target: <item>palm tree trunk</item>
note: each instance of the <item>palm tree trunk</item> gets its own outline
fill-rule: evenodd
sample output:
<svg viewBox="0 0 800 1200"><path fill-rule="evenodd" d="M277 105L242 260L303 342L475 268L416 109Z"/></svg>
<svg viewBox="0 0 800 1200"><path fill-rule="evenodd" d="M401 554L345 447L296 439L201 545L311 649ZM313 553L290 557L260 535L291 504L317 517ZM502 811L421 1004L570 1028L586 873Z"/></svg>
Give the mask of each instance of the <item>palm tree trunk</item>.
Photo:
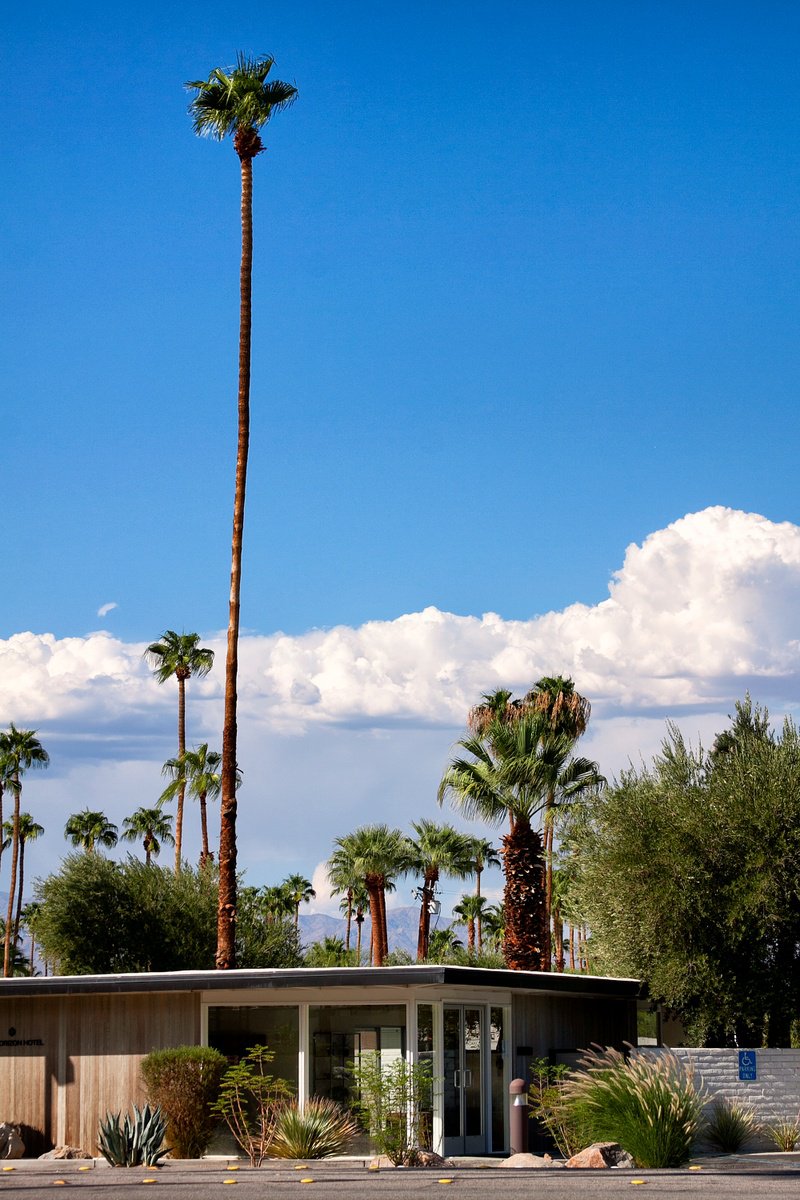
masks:
<svg viewBox="0 0 800 1200"><path fill-rule="evenodd" d="M575 941L575 926L571 922L569 925L569 957L570 969L573 973L576 968Z"/></svg>
<svg viewBox="0 0 800 1200"><path fill-rule="evenodd" d="M13 933L13 945L16 946L18 940L21 917L24 877L24 855L25 839L20 836L19 843L19 875L16 908Z"/></svg>
<svg viewBox="0 0 800 1200"><path fill-rule="evenodd" d="M479 907L477 918L477 947L478 955L482 954L482 920ZM483 868L480 862L476 865L476 895L480 900L481 894L481 877Z"/></svg>
<svg viewBox="0 0 800 1200"><path fill-rule="evenodd" d="M249 410L250 387L252 258L253 239L252 216L252 158L241 157L241 232L239 371L238 386L238 435L233 520L231 577L226 662L221 777L219 865L219 890L216 965L217 969L235 968L236 890L237 847L236 843L237 687L242 555L250 417Z"/></svg>
<svg viewBox="0 0 800 1200"><path fill-rule="evenodd" d="M555 904L553 911L554 934L555 946L555 968L558 973L563 973L565 968L564 936L564 927L559 905Z"/></svg>
<svg viewBox="0 0 800 1200"><path fill-rule="evenodd" d="M378 892L379 916L379 931L381 951L381 959L380 963L375 965L382 965L385 958L388 954L388 932L385 897L385 886L381 885Z"/></svg>
<svg viewBox="0 0 800 1200"><path fill-rule="evenodd" d="M357 965L361 965L362 934L363 922L363 912L358 908L356 913L357 935L357 943L356 947Z"/></svg>
<svg viewBox="0 0 800 1200"><path fill-rule="evenodd" d="M207 791L202 791L199 795L200 816L201 824L201 856L200 865L205 866L209 860L209 846L207 820Z"/></svg>
<svg viewBox="0 0 800 1200"><path fill-rule="evenodd" d="M544 956L544 919L545 915L544 868L542 852L542 839L525 818L520 817L515 821L514 832L501 838L504 860L505 882L504 894L505 914L504 954L508 968L514 970L541 970Z"/></svg>
<svg viewBox="0 0 800 1200"><path fill-rule="evenodd" d="M2 831L3 821L3 806L2 804L4 792L4 787L1 781L0 784L0 831ZM2 861L2 845L3 839L0 833L0 866Z"/></svg>
<svg viewBox="0 0 800 1200"><path fill-rule="evenodd" d="M346 895L347 900L346 923L346 936L345 947L348 955L351 947L351 934L353 903L353 893L351 888L348 888Z"/></svg>
<svg viewBox="0 0 800 1200"><path fill-rule="evenodd" d="M544 828L545 872L545 941L543 970L550 971L552 962L552 943L551 926L553 883L553 822L554 794L550 791L546 802Z"/></svg>
<svg viewBox="0 0 800 1200"><path fill-rule="evenodd" d="M182 841L182 830L186 783L184 758L186 749L185 728L185 710L186 706L185 689L185 679L179 674L178 679L178 759L182 762L180 782L177 798L175 824L175 873L179 874L181 867Z"/></svg>
<svg viewBox="0 0 800 1200"><path fill-rule="evenodd" d="M371 926L371 966L383 966L382 938L381 933L382 924L381 920L380 887L375 883L367 881L366 885L368 889Z"/></svg>
<svg viewBox="0 0 800 1200"><path fill-rule="evenodd" d="M14 781L14 804L12 834L12 860L4 943L4 961L3 974L5 978L10 977L12 972L12 956L13 910L16 888L19 847L20 800L21 788L18 773Z"/></svg>

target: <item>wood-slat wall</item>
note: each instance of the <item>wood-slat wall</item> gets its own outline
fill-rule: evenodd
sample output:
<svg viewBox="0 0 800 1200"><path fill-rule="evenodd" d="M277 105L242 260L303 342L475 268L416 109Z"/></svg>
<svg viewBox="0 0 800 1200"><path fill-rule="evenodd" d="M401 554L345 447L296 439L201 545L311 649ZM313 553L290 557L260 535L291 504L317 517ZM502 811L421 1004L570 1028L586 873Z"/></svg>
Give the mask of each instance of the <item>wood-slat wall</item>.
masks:
<svg viewBox="0 0 800 1200"><path fill-rule="evenodd" d="M200 993L162 993L139 995L100 995L8 1000L0 1001L0 1041L9 1039L8 1029L15 1028L17 1040L42 1039L42 1047L0 1046L0 1119L25 1124L42 1131L47 1144L71 1144L96 1154L98 1113L128 1109L132 1103L142 1104L146 1100L139 1073L140 1060L153 1049L200 1042Z"/></svg>

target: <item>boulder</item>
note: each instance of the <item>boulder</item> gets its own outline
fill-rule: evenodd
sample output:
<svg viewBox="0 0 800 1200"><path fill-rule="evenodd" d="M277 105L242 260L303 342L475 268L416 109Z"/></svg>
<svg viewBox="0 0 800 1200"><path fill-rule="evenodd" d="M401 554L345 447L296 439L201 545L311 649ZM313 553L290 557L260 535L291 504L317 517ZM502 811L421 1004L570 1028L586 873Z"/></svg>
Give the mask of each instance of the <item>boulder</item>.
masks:
<svg viewBox="0 0 800 1200"><path fill-rule="evenodd" d="M21 1136L19 1127L10 1123L1 1123L0 1128L0 1159L18 1159L23 1157L25 1152L25 1146Z"/></svg>
<svg viewBox="0 0 800 1200"><path fill-rule="evenodd" d="M541 1156L530 1153L516 1153L500 1162L499 1166L505 1168L521 1168L534 1169L563 1168L564 1163L554 1159L548 1154Z"/></svg>
<svg viewBox="0 0 800 1200"><path fill-rule="evenodd" d="M617 1142L597 1142L586 1148L569 1159L566 1164L567 1168L590 1169L603 1169L623 1165L619 1160L624 1156L629 1159L632 1167L633 1163Z"/></svg>
<svg viewBox="0 0 800 1200"><path fill-rule="evenodd" d="M68 1145L61 1145L39 1156L40 1160L54 1160L91 1159L94 1157L82 1148Z"/></svg>

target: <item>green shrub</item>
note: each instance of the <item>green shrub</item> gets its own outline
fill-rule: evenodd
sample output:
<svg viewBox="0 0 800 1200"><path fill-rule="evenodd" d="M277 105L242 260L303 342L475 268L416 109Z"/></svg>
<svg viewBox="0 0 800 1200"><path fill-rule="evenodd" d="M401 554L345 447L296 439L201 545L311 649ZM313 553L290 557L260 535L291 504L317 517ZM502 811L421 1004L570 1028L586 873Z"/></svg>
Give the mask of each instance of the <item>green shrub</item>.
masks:
<svg viewBox="0 0 800 1200"><path fill-rule="evenodd" d="M593 1048L581 1060L581 1069L570 1075L564 1086L564 1094L573 1118L585 1127L591 1141L613 1140L619 1142L641 1168L666 1168L679 1166L688 1160L700 1128L704 1095L695 1084L692 1069L686 1069L672 1053L663 1052L654 1057L637 1054L628 1059L617 1050Z"/></svg>
<svg viewBox="0 0 800 1200"><path fill-rule="evenodd" d="M269 1150L270 1156L289 1159L320 1159L343 1154L358 1132L358 1125L350 1113L332 1100L321 1097L312 1097L301 1112L294 1100L278 1111L274 1134Z"/></svg>
<svg viewBox="0 0 800 1200"><path fill-rule="evenodd" d="M719 1097L713 1104L706 1118L706 1125L703 1132L706 1141L713 1147L725 1153L736 1153L751 1139L758 1129L755 1115L752 1109Z"/></svg>
<svg viewBox="0 0 800 1200"><path fill-rule="evenodd" d="M529 1117L538 1122L543 1131L549 1135L558 1151L564 1158L568 1158L587 1146L592 1140L579 1115L565 1099L564 1091L570 1068L562 1064L556 1066L543 1057L532 1060L530 1068L532 1079L529 1095Z"/></svg>
<svg viewBox="0 0 800 1200"><path fill-rule="evenodd" d="M357 1104L372 1141L379 1153L386 1155L394 1165L412 1165L416 1162L423 1137L423 1113L431 1108L432 1077L429 1063L425 1061L412 1064L399 1057L389 1064L383 1064L379 1052L365 1052L350 1066L359 1098Z"/></svg>
<svg viewBox="0 0 800 1200"><path fill-rule="evenodd" d="M800 1116L792 1122L782 1121L763 1126L763 1132L781 1152L793 1152L800 1142Z"/></svg>
<svg viewBox="0 0 800 1200"><path fill-rule="evenodd" d="M293 1097L287 1081L269 1075L265 1069L275 1056L266 1046L256 1045L248 1050L239 1063L229 1067L222 1078L218 1097L212 1106L212 1112L224 1118L238 1144L247 1154L252 1166L260 1166L269 1152L276 1131L279 1114Z"/></svg>
<svg viewBox="0 0 800 1200"><path fill-rule="evenodd" d="M160 1106L166 1118L168 1137L172 1145L173 1157L181 1159L200 1158L205 1152L212 1137L216 1120L211 1108L218 1095L222 1076L228 1065L224 1055L209 1047L197 1046L184 1046L175 1048L153 1051L141 1062L141 1070L150 1100Z"/></svg>
<svg viewBox="0 0 800 1200"><path fill-rule="evenodd" d="M133 1105L133 1120L128 1113L122 1121L120 1113L113 1114L107 1112L105 1122L100 1123L98 1139L101 1152L108 1162L114 1167L156 1166L162 1157L170 1151L163 1145L166 1128L166 1123L159 1108L152 1110L148 1104L141 1110Z"/></svg>

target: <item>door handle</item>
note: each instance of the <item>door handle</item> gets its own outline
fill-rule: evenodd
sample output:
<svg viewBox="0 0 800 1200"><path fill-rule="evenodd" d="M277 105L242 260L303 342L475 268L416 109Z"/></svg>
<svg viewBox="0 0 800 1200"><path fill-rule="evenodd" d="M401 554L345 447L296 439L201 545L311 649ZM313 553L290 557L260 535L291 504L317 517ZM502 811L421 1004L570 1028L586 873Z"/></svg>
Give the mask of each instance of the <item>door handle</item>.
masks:
<svg viewBox="0 0 800 1200"><path fill-rule="evenodd" d="M461 1079L460 1081L461 1071L456 1069L453 1074L453 1086L458 1090L461 1086Z"/></svg>
<svg viewBox="0 0 800 1200"><path fill-rule="evenodd" d="M472 1082L472 1073L471 1069L464 1069L464 1085L467 1089L471 1086Z"/></svg>

